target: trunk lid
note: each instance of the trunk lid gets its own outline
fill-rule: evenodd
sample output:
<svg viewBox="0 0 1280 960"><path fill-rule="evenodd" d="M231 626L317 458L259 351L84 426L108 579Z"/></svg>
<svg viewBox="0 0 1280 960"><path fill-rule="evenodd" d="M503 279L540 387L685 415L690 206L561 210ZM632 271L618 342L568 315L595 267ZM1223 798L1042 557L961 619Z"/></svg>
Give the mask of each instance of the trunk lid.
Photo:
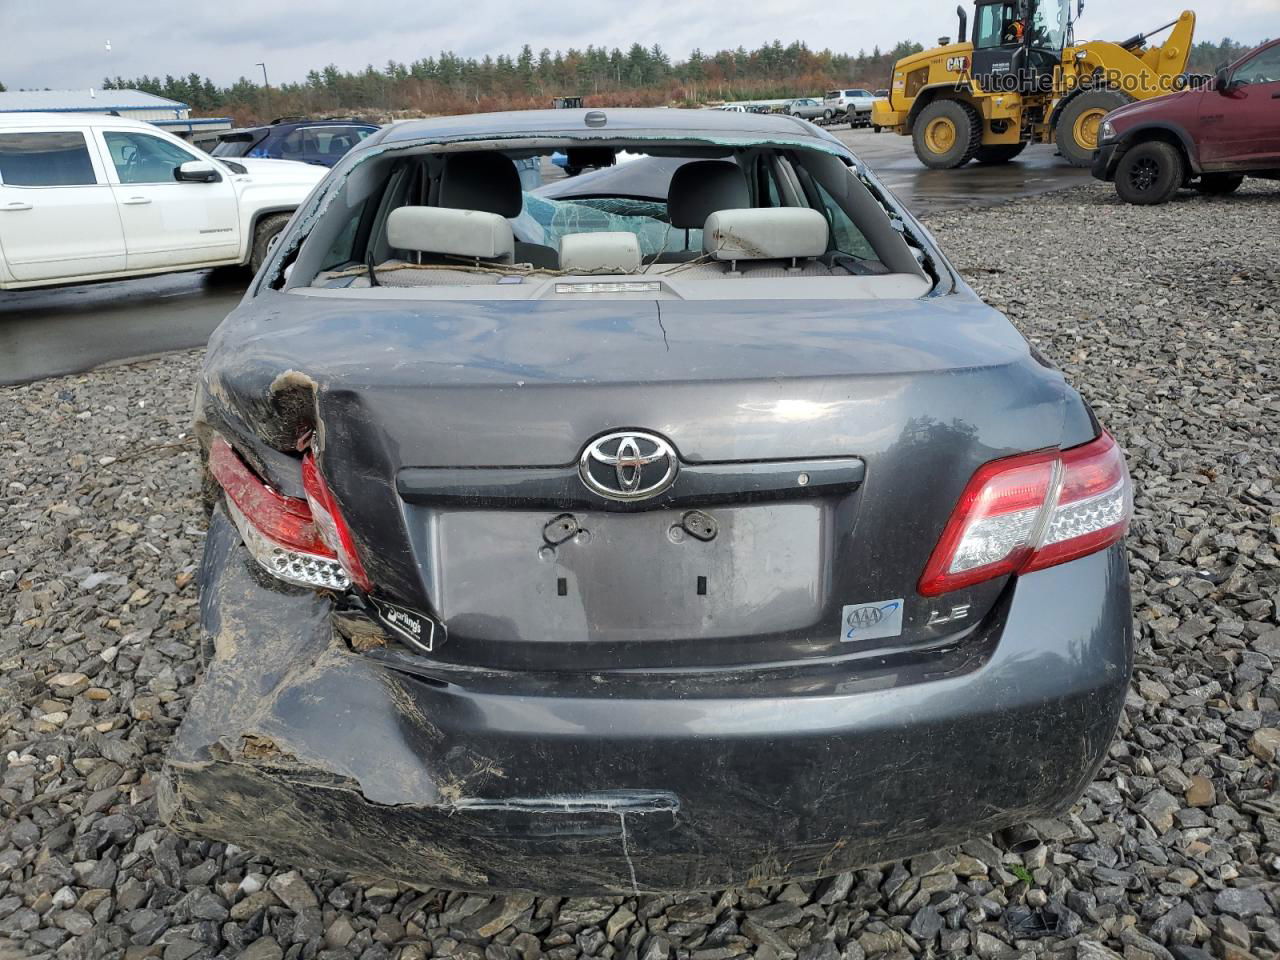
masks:
<svg viewBox="0 0 1280 960"><path fill-rule="evenodd" d="M564 669L762 663L948 641L980 620L1000 593L998 582L929 601L915 595L915 583L969 476L984 461L1060 442L1066 393L1060 374L1034 361L1024 340L1002 316L967 293L918 302L754 302L392 303L267 294L214 337L208 363L211 392L232 398L256 395L288 373L312 384L320 462L357 540L366 568L388 598L437 614L448 630L436 657L495 666ZM588 443L615 432L665 439L679 458L678 479L650 501L620 502L593 494L579 478L579 461Z"/></svg>

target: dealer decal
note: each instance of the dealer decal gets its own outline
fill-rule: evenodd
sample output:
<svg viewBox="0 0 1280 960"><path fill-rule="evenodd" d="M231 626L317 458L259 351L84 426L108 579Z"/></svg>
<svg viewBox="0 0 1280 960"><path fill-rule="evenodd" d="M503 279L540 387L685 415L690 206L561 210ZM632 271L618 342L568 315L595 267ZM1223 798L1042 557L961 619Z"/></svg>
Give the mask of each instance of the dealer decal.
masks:
<svg viewBox="0 0 1280 960"><path fill-rule="evenodd" d="M445 633L444 625L430 617L412 610L375 598L370 598L380 623L390 631L420 652L431 653L436 645L443 641Z"/></svg>
<svg viewBox="0 0 1280 960"><path fill-rule="evenodd" d="M851 642L874 639L896 637L902 635L902 625L904 598L843 606L841 642Z"/></svg>

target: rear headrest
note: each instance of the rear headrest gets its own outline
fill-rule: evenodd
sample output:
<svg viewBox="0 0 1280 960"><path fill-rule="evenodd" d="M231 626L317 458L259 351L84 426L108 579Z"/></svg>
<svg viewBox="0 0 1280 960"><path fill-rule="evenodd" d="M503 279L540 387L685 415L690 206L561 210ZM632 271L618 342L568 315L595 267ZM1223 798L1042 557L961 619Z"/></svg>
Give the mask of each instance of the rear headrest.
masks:
<svg viewBox="0 0 1280 960"><path fill-rule="evenodd" d="M668 194L668 212L672 226L679 229L701 229L707 218L718 210L748 208L751 204L747 181L740 167L732 161L720 160L701 160L687 163L677 168L671 179Z"/></svg>
<svg viewBox="0 0 1280 960"><path fill-rule="evenodd" d="M510 262L514 259L514 236L511 226L505 218L497 214L471 210L458 210L419 206L403 206L392 211L387 218L386 234L388 244L396 249Z"/></svg>
<svg viewBox="0 0 1280 960"><path fill-rule="evenodd" d="M513 162L502 154L493 152L469 152L446 155L440 185L438 205L447 208L483 211L510 218L518 217L523 207L523 197L519 174Z"/></svg>
<svg viewBox="0 0 1280 960"><path fill-rule="evenodd" d="M826 218L816 210L796 207L724 210L711 214L706 220L703 236L703 251L718 260L764 260L819 257L828 250L829 228Z"/></svg>
<svg viewBox="0 0 1280 960"><path fill-rule="evenodd" d="M559 260L561 270L571 273L628 273L638 271L641 261L641 252L637 236L627 232L600 232L563 235L560 239Z"/></svg>

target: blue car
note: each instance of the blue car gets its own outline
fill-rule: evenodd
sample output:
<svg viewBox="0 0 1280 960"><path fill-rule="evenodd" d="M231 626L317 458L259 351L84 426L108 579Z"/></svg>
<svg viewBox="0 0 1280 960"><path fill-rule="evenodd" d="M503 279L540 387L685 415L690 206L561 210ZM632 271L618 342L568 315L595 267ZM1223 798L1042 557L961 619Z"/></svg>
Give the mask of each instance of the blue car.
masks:
<svg viewBox="0 0 1280 960"><path fill-rule="evenodd" d="M290 120L285 118L260 127L237 129L223 134L211 152L214 156L228 158L265 158L294 160L331 167L354 146L379 129L378 125L348 120Z"/></svg>

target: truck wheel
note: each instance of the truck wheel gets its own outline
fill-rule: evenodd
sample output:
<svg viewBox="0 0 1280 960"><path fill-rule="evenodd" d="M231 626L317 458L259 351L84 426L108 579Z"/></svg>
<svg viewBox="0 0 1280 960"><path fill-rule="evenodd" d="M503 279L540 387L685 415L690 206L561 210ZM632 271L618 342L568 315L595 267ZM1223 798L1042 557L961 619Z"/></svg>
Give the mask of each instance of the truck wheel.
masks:
<svg viewBox="0 0 1280 960"><path fill-rule="evenodd" d="M1163 141L1147 141L1131 148L1120 160L1115 173L1116 190L1121 199L1131 204L1146 205L1162 204L1171 199L1182 185L1184 178L1184 163L1181 155L1175 147Z"/></svg>
<svg viewBox="0 0 1280 960"><path fill-rule="evenodd" d="M1225 196L1235 192L1243 183L1245 179L1243 175L1229 174L1203 174L1195 188L1202 194L1208 196Z"/></svg>
<svg viewBox="0 0 1280 960"><path fill-rule="evenodd" d="M830 125L833 121L834 116L833 111L828 109L829 110L824 111L822 121L824 125Z"/></svg>
<svg viewBox="0 0 1280 960"><path fill-rule="evenodd" d="M283 213L270 215L262 218L256 226L249 265L250 269L255 275L267 257L272 239L278 236L290 219L291 213Z"/></svg>
<svg viewBox="0 0 1280 960"><path fill-rule="evenodd" d="M975 157L976 162L985 165L995 165L1008 163L1019 155L1025 150L1027 143L1003 144L979 147Z"/></svg>
<svg viewBox="0 0 1280 960"><path fill-rule="evenodd" d="M913 142L917 156L925 165L933 169L954 169L969 163L981 148L982 120L977 111L967 104L957 100L937 100L925 107L914 123Z"/></svg>
<svg viewBox="0 0 1280 960"><path fill-rule="evenodd" d="M1062 111L1055 127L1055 138L1061 154L1075 167L1090 167L1099 142L1099 128L1104 117L1113 110L1130 102L1131 98L1117 91L1099 90L1081 94L1069 101Z"/></svg>

